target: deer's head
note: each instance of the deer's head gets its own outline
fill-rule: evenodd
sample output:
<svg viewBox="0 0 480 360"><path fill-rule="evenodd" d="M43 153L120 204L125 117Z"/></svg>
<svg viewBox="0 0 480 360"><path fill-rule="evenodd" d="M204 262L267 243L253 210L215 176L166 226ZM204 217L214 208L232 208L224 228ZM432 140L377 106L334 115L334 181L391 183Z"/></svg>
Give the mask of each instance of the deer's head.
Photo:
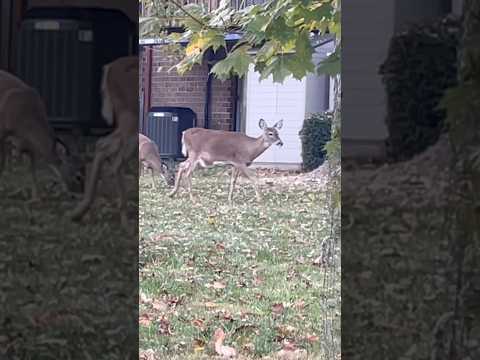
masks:
<svg viewBox="0 0 480 360"><path fill-rule="evenodd" d="M70 192L80 193L84 191L85 175L86 171L84 163L78 154L72 154L66 144L57 141L56 148L56 152L60 161L59 167L58 168L59 174L62 179L67 187Z"/></svg>
<svg viewBox="0 0 480 360"><path fill-rule="evenodd" d="M276 124L271 127L269 127L264 119L260 119L259 122L259 126L263 131L263 135L262 135L265 142L269 145L275 144L279 146L283 146L283 143L279 136L278 130L282 129L283 124L283 120L278 121Z"/></svg>

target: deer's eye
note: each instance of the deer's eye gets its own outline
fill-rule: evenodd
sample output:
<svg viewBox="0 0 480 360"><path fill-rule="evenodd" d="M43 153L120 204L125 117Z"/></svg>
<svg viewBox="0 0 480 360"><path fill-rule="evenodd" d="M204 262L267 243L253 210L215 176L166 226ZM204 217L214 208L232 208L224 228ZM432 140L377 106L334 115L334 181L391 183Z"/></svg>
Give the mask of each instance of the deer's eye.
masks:
<svg viewBox="0 0 480 360"><path fill-rule="evenodd" d="M268 133L269 136L273 136L274 134L270 132L271 133Z"/></svg>

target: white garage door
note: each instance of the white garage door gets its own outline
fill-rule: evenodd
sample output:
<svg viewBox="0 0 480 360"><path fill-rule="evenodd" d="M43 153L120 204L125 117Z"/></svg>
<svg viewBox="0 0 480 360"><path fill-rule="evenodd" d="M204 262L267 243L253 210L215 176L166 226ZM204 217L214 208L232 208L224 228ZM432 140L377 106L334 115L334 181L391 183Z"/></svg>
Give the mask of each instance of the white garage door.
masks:
<svg viewBox="0 0 480 360"><path fill-rule="evenodd" d="M256 159L255 163L297 164L301 164L301 142L298 134L301 129L305 115L305 81L299 81L292 78L287 78L283 84L274 84L271 78L259 82L260 75L251 69L247 75L246 87L245 91L246 99L246 135L257 137L261 134L258 124L260 118L264 118L271 127L278 120L283 119L283 126L280 132L280 136L284 143L283 147L272 146L266 152Z"/></svg>

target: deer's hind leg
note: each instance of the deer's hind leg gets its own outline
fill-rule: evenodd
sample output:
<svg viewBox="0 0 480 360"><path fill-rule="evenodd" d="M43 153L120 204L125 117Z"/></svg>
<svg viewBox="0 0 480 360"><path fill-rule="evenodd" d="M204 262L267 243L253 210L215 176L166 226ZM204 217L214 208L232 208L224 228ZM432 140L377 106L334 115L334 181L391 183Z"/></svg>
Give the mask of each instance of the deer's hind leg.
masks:
<svg viewBox="0 0 480 360"><path fill-rule="evenodd" d="M175 180L174 189L170 192L168 196L172 197L177 194L178 191L184 174L188 169L190 166L190 162L187 158L187 160L179 164L179 166Z"/></svg>
<svg viewBox="0 0 480 360"><path fill-rule="evenodd" d="M231 205L232 204L233 198L233 194L235 185L240 172L236 167L233 167L232 170L231 178L230 183L230 187L228 197L228 201Z"/></svg>

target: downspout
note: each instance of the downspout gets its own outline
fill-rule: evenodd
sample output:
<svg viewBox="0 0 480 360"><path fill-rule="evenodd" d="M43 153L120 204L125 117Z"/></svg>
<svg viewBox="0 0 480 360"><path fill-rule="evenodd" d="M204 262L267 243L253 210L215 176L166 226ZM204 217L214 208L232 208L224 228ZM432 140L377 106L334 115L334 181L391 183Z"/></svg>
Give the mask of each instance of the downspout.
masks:
<svg viewBox="0 0 480 360"><path fill-rule="evenodd" d="M206 86L205 106L204 111L204 128L209 129L210 127L210 110L211 101L212 79L212 75L210 71L211 71L212 66L210 63L210 58L208 58L208 76Z"/></svg>
<svg viewBox="0 0 480 360"><path fill-rule="evenodd" d="M147 55L146 74L144 74L144 75L146 82L146 88L144 91L144 114L142 124L143 122L143 127L144 129L146 124L146 120L148 117L148 113L150 109L151 105L151 96L152 68L152 60L153 46L148 46L147 49L148 50Z"/></svg>
<svg viewBox="0 0 480 360"><path fill-rule="evenodd" d="M239 80L238 76L234 76L232 80L233 83L232 88L232 100L233 106L232 121L230 125L230 131L240 131L237 127L238 113L238 99L239 101L238 92Z"/></svg>

